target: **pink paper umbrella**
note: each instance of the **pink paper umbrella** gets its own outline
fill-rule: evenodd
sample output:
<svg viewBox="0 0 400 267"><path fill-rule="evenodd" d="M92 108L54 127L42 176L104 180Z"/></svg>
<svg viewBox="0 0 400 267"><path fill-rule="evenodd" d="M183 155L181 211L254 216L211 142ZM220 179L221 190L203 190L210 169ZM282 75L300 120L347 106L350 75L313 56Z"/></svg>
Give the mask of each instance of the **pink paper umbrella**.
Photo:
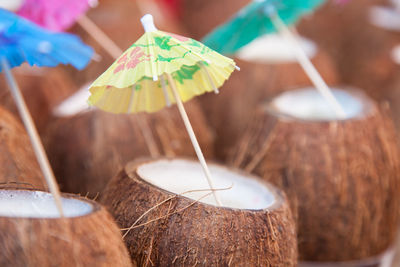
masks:
<svg viewBox="0 0 400 267"><path fill-rule="evenodd" d="M91 0L25 0L23 5L17 12L17 14L26 18L45 28L55 31L63 31L72 26L76 22L78 18L82 15L92 6L95 1Z"/></svg>

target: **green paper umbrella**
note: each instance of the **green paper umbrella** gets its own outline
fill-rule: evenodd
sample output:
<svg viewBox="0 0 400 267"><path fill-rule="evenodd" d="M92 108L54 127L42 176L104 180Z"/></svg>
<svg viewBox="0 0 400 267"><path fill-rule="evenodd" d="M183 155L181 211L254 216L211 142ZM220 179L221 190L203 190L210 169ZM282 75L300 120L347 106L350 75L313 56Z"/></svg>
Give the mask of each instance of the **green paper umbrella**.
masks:
<svg viewBox="0 0 400 267"><path fill-rule="evenodd" d="M220 26L204 38L203 43L213 49L224 54L233 54L241 48L255 39L265 34L272 33L278 31L288 42L292 43L295 48L295 54L298 61L316 88L327 101L336 114L339 119L345 118L345 112L332 93L301 47L298 43L296 35L286 26L293 24L304 15L311 12L314 9L324 3L324 0L253 0L250 4L241 9L231 20Z"/></svg>
<svg viewBox="0 0 400 267"><path fill-rule="evenodd" d="M258 37L266 34L275 32L278 30L271 19L271 15L277 14L282 21L287 25L291 25L295 23L304 15L309 13L324 2L324 0L255 0L239 11L231 20L217 28L211 33L204 38L203 43L218 52L225 54L233 54L238 50Z"/></svg>

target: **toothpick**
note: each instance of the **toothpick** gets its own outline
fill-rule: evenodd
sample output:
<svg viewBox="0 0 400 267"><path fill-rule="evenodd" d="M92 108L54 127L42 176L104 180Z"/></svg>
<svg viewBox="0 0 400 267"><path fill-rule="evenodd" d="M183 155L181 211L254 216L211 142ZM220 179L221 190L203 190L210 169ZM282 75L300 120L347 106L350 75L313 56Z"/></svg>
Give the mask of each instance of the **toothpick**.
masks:
<svg viewBox="0 0 400 267"><path fill-rule="evenodd" d="M92 21L85 15L82 15L77 21L78 24L97 42L112 58L117 59L123 52L115 43L111 38L110 38Z"/></svg>
<svg viewBox="0 0 400 267"><path fill-rule="evenodd" d="M3 71L4 71L11 93L15 101L22 120L24 124L31 142L33 149L45 179L50 191L54 198L56 206L59 212L61 217L65 217L64 216L61 199L61 194L54 175L44 149L37 131L32 118L27 107L19 88L11 72L8 62L4 57L1 61Z"/></svg>
<svg viewBox="0 0 400 267"><path fill-rule="evenodd" d="M222 206L222 203L214 187L210 172L203 154L196 137L188 117L180 97L174 81L170 74L166 73L169 85L173 93L177 106L186 128L197 156L199 160L204 172L211 190L216 201L217 205Z"/></svg>

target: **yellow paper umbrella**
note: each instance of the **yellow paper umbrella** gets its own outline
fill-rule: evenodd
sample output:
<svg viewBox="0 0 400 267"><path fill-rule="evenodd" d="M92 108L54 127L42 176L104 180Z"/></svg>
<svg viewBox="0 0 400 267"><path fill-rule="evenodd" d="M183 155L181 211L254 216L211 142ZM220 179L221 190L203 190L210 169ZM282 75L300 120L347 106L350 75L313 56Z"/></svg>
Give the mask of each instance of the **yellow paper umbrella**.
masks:
<svg viewBox="0 0 400 267"><path fill-rule="evenodd" d="M154 25L152 16L147 14L141 20L146 33L126 51L91 85L89 103L103 110L114 113L155 112L166 106L176 103L190 137L195 150L206 176L211 189L214 189L210 173L182 103L206 92L218 92L218 88L226 81L237 66L233 60L221 55L197 41L189 38L157 30ZM221 204L215 191L212 191L217 203Z"/></svg>

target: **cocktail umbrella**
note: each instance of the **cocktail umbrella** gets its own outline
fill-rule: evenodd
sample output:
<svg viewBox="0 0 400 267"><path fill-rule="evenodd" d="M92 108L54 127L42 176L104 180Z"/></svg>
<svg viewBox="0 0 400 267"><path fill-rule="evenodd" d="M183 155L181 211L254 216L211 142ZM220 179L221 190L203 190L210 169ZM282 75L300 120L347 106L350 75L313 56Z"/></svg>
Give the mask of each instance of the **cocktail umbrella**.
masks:
<svg viewBox="0 0 400 267"><path fill-rule="evenodd" d="M120 53L119 49L113 41L85 15L85 14L90 7L97 5L97 0L25 0L20 9L16 13L35 23L47 29L57 31L64 31L77 22L84 29L114 58L118 57Z"/></svg>
<svg viewBox="0 0 400 267"><path fill-rule="evenodd" d="M289 42L294 44L297 59L315 86L325 98L335 111L340 118L345 116L342 108L322 78L298 43L297 39L297 34L292 32L287 26L293 24L303 16L322 4L324 0L254 0L238 12L231 20L220 26L204 38L204 43L219 52L226 54L233 54L241 48L255 39L260 36L277 31L283 35Z"/></svg>
<svg viewBox="0 0 400 267"><path fill-rule="evenodd" d="M114 41L105 34L93 21L88 18L85 14L89 9L90 7L94 7L98 4L98 0L24 0L23 6L16 13L47 29L58 31L64 31L72 26L73 24L78 23L108 54L115 59L122 53L121 49L116 45ZM152 0L145 0L154 7L156 7ZM138 8L142 8L141 1L137 1Z"/></svg>
<svg viewBox="0 0 400 267"><path fill-rule="evenodd" d="M196 96L206 92L217 91L234 70L236 66L234 61L219 54L195 40L181 36L157 30L153 22L153 17L147 14L141 20L146 33L126 51L91 85L89 103L109 112L118 113L155 112L172 103L176 103L190 137L198 158L202 166L211 189L214 189L211 176L202 152L199 146L195 135L182 103ZM215 191L212 190L217 204L221 204Z"/></svg>
<svg viewBox="0 0 400 267"><path fill-rule="evenodd" d="M52 171L33 121L17 84L11 73L10 69L20 65L25 61L31 65L52 67L61 64L70 64L78 69L84 68L89 62L93 54L93 49L85 45L76 37L70 34L58 33L49 32L18 16L4 9L0 9L0 58L1 64L0 71L4 72L13 97L16 101L17 107L32 143L33 147L35 153L44 176L51 192L55 198L57 206L62 215L62 209L59 190Z"/></svg>
<svg viewBox="0 0 400 267"><path fill-rule="evenodd" d="M22 16L50 30L63 31L69 28L76 22L113 58L117 59L122 52L123 52L114 41L110 38L92 21L85 15L89 8L97 5L97 0L26 0L17 13ZM154 148L156 147L154 139L150 130L146 124L141 118L137 120L140 125L140 129L146 137L146 144L149 149L151 156L158 156L159 152Z"/></svg>

